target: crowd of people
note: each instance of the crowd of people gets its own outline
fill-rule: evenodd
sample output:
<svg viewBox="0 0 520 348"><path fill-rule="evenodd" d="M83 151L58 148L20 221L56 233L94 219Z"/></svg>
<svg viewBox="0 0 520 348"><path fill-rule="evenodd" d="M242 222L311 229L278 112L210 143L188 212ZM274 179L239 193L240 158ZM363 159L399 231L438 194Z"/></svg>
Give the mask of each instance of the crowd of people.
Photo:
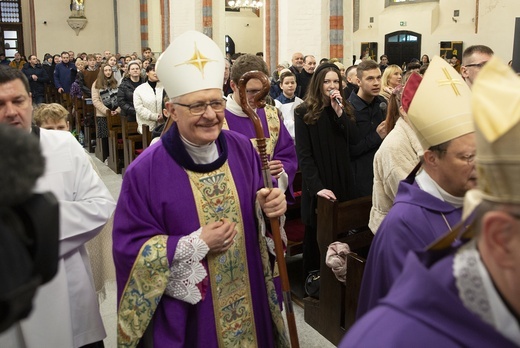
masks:
<svg viewBox="0 0 520 348"><path fill-rule="evenodd" d="M392 64L384 54L379 63L367 58L348 68L336 59L317 60L313 55L293 54L290 65L283 61L271 75L262 55L242 54L226 58L213 40L198 32L188 32L177 37L157 60L146 47L141 57L105 54L45 54L42 64L34 54L25 59L18 53L12 62L0 61L0 121L26 130L39 137L42 150L49 164L37 190L51 190L61 203L60 274L39 292L33 314L16 325L14 335L28 346L101 347L105 333L99 315L85 243L94 237L114 212L113 252L117 281L118 315L118 345L131 347L176 346L238 346L289 347L289 336L282 319L282 298L270 229L264 219L282 219L287 207L295 201L293 186L298 169L302 174L301 221L304 226L303 253L304 276L320 270L323 259L317 242L317 197L341 202L371 195L372 199L369 227L375 235L368 256L360 294L357 322L340 346L420 345L455 346L462 340L442 329L454 317L461 318L456 327L479 326L476 342L499 342L503 347L520 344L518 293L520 280L518 207L520 192L514 179L520 165L514 138L518 135L520 82L511 69L497 60L489 47L480 44L466 48L460 60L423 56L404 67ZM158 142L138 156L126 170L117 206L82 149L70 134L50 130L68 130L67 111L57 104L44 104L46 83L61 92L91 99L96 110L97 138L108 138L106 114L120 115L152 129L172 120ZM485 285L478 298L486 303L485 309L467 294L475 285L463 278L468 271ZM431 299L440 312L415 304L435 295L435 289L449 297L450 307ZM262 127L265 146L257 145L258 131L249 118L248 108L254 109ZM443 239L443 252L428 254L424 250L448 231L453 233ZM242 86L241 76L252 71L264 78L252 77ZM258 104L257 96L268 90L267 105ZM440 322L429 326L422 317L429 316ZM263 174L260 154L268 158ZM470 231L476 231L476 237L466 239ZM418 331L411 335L407 331L411 326ZM264 189L266 181L275 189ZM56 321L44 320L52 314ZM401 293L414 293L405 299Z"/></svg>

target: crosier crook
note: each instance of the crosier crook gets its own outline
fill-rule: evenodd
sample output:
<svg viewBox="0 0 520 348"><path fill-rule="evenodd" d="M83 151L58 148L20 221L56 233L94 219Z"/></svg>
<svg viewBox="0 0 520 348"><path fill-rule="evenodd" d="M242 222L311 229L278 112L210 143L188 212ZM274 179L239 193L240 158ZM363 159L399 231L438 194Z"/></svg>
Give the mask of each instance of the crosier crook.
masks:
<svg viewBox="0 0 520 348"><path fill-rule="evenodd" d="M243 112L250 118L254 125L256 134L256 141L262 164L262 175L264 183L264 187L272 189L272 179L269 168L269 161L266 149L266 141L261 121L254 110L248 102L246 88L247 82L251 79L257 79L261 81L263 85L261 91L254 96L254 103L257 108L262 108L266 106L265 98L269 92L270 86L269 80L265 74L259 71L251 71L243 74L238 83L240 94L240 102ZM295 348L299 348L299 344L297 331L292 303L289 279L288 277L282 240L280 232L279 218L270 218L271 231L275 245L275 250L281 282L284 304L289 331L291 347Z"/></svg>

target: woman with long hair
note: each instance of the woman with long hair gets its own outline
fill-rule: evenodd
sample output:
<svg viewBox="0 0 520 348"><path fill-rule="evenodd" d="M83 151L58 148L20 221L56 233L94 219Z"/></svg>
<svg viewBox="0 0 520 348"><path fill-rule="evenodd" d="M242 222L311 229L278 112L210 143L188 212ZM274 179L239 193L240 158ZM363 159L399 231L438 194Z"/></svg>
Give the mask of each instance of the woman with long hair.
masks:
<svg viewBox="0 0 520 348"><path fill-rule="evenodd" d="M116 57L113 55L112 55L107 59L107 63L112 69L114 77L118 84L118 86L121 82L123 75L117 61Z"/></svg>
<svg viewBox="0 0 520 348"><path fill-rule="evenodd" d="M344 201L358 197L354 186L349 154L350 144L354 142L353 138L355 124L353 113L349 104L345 102L341 93L343 89L340 71L335 64L325 63L317 67L309 83L307 99L295 109L295 138L297 155L302 176L302 188L301 217L305 227L305 232L303 244L304 276L314 270L318 270L320 266L320 253L317 241L317 219L316 212L318 196Z"/></svg>
<svg viewBox="0 0 520 348"><path fill-rule="evenodd" d="M108 129L106 116L109 109L113 116L120 112L117 99L118 85L113 73L112 67L107 64L102 64L99 70L97 79L92 86L92 101L96 111L95 117L97 126L97 137L102 139L102 143L101 146L108 148Z"/></svg>
<svg viewBox="0 0 520 348"><path fill-rule="evenodd" d="M381 79L381 88L380 95L384 97L388 103L389 98L392 93L393 89L401 85L402 81L402 70L399 66L394 64L387 67L385 70Z"/></svg>

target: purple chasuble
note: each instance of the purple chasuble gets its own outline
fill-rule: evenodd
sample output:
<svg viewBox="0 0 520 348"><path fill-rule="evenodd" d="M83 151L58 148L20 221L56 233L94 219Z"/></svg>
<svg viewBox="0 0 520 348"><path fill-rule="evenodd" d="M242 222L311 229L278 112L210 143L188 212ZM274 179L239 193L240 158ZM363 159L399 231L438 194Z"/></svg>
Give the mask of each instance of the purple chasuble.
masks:
<svg viewBox="0 0 520 348"><path fill-rule="evenodd" d="M199 229L200 225L196 207L190 185L189 179L184 169L174 158L181 158L185 162L191 161L179 137L175 124L164 137L132 162L125 174L115 214L113 233L113 250L116 269L118 304L139 250L144 243L152 237L158 235L168 235L167 254L170 263L173 258L179 239ZM223 131L217 140L220 156L218 160L211 164L201 165L190 163L191 171L206 172L218 169L227 159L240 199L240 206L244 228L249 277L256 329L259 347L274 347L273 325L269 308L258 241L257 225L254 213L256 193L263 185L260 173L261 167L259 157L248 139L234 132ZM147 330L152 330L155 347L218 347L213 308L211 287L207 288L206 298L194 305L163 295Z"/></svg>
<svg viewBox="0 0 520 348"><path fill-rule="evenodd" d="M459 297L453 274L453 250L448 250L449 254L444 256L438 252L410 252L406 258L402 273L395 281L387 296L380 301L378 305L359 320L348 332L340 344L339 348L354 347L399 347L444 348L459 347L484 348L493 347L510 348L517 346L465 307Z"/></svg>
<svg viewBox="0 0 520 348"><path fill-rule="evenodd" d="M363 276L357 312L357 319L377 305L377 302L387 294L394 281L401 272L407 253L412 250L422 250L450 229L443 218L443 214L452 229L460 221L462 209L441 200L420 189L411 176L400 182L394 204L379 228L372 242Z"/></svg>
<svg viewBox="0 0 520 348"><path fill-rule="evenodd" d="M293 182L298 166L294 141L284 125L283 121L279 117L280 126L278 139L273 151L273 154L270 160L279 160L283 163L284 169L288 176L289 181L286 196L289 204L294 203L293 192ZM256 139L256 133L253 122L247 117L243 117L233 114L230 110L226 109L225 114L226 121L230 130L235 131L246 136L250 139ZM269 129L264 108L260 109L256 109L258 116L262 123L265 138L270 138Z"/></svg>

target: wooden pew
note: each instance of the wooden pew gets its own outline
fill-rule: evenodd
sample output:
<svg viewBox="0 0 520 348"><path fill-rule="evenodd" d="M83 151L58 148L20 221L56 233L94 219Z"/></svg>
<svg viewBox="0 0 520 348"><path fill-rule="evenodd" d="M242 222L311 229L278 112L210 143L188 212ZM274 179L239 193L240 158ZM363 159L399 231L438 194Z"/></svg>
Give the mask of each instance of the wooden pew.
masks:
<svg viewBox="0 0 520 348"><path fill-rule="evenodd" d="M142 148L143 150L147 148L150 144L152 139L152 134L148 125L143 124L142 127Z"/></svg>
<svg viewBox="0 0 520 348"><path fill-rule="evenodd" d="M122 169L123 176L126 169L136 156L135 150L141 148L142 140L142 135L137 132L137 121L129 121L126 116L120 116L121 120L122 130L122 138L124 151L124 166Z"/></svg>
<svg viewBox="0 0 520 348"><path fill-rule="evenodd" d="M108 142L108 148L109 152L108 159L108 165L115 173L120 174L124 163L123 161L124 155L124 149L122 137L122 133L121 118L119 114L113 115L110 110L107 110L107 123L109 135Z"/></svg>
<svg viewBox="0 0 520 348"><path fill-rule="evenodd" d="M96 111L91 98L83 98L83 123L84 141L84 145L90 153L93 153L95 148L95 140L94 142L96 132L95 129L95 115Z"/></svg>
<svg viewBox="0 0 520 348"><path fill-rule="evenodd" d="M342 338L354 321L364 264L373 235L368 228L369 215L372 204L370 196L344 202L333 202L318 196L318 244L321 252L320 281L320 300L308 297L304 299L305 307L304 317L306 322L334 344L338 345ZM325 263L325 257L328 246L335 241L348 243L352 252L348 255L347 280L345 285L338 281L331 270Z"/></svg>
<svg viewBox="0 0 520 348"><path fill-rule="evenodd" d="M72 97L67 93L64 92L60 94L58 92L59 102L66 110L67 110L69 114L69 118L70 128L72 129L76 128L76 121L73 116L73 104Z"/></svg>
<svg viewBox="0 0 520 348"><path fill-rule="evenodd" d="M76 133L79 137L80 132L82 131L83 117L83 101L81 98L73 97L72 100L72 116L74 120L75 130L76 128Z"/></svg>
<svg viewBox="0 0 520 348"><path fill-rule="evenodd" d="M305 228L301 220L301 201L302 179L301 171L297 171L293 183L293 192L295 201L294 204L287 205L287 210L285 214L286 220L284 228L287 235L288 241L286 253L287 256L294 256L303 252L303 237Z"/></svg>

